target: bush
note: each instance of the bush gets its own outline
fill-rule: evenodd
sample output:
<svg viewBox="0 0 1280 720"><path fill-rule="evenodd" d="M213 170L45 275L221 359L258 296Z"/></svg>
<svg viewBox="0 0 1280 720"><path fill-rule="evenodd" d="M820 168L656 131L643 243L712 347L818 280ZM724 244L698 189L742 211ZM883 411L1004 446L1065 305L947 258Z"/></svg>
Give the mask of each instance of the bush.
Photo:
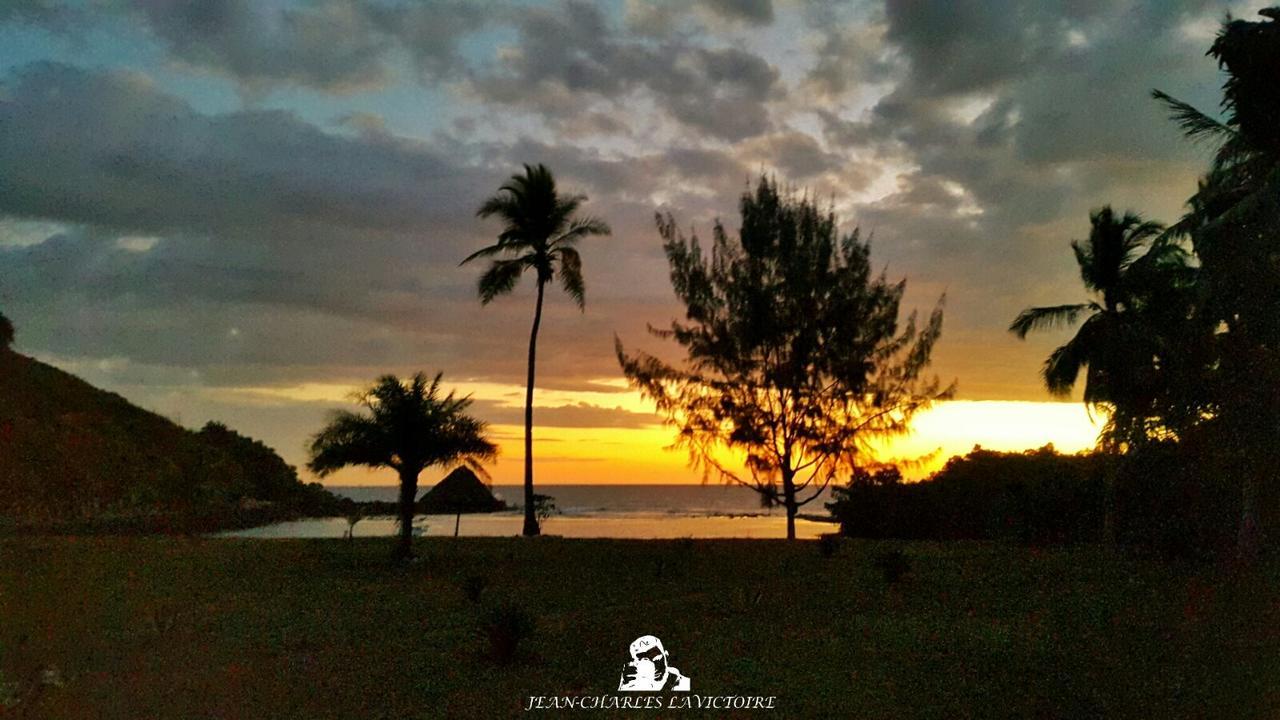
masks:
<svg viewBox="0 0 1280 720"><path fill-rule="evenodd" d="M489 586L489 580L486 576L478 575L469 575L463 581L461 585L464 595L471 603L475 604L479 602L484 591Z"/></svg>
<svg viewBox="0 0 1280 720"><path fill-rule="evenodd" d="M488 640L491 659L500 664L509 664L515 659L521 642L533 636L536 630L536 623L534 617L520 606L512 603L505 603L488 611L482 616L479 630L481 635Z"/></svg>
<svg viewBox="0 0 1280 720"><path fill-rule="evenodd" d="M953 458L927 481L905 484L895 469L856 473L846 487L837 487L828 508L841 525L843 535L876 539L1005 540L1037 545L1086 542L1101 540L1103 505L1102 458L1089 455L1063 455L1048 447L1023 453L998 453L977 448L966 456Z"/></svg>
<svg viewBox="0 0 1280 720"><path fill-rule="evenodd" d="M1246 472L1261 472L1237 451L1228 432L1209 426L1177 443L1154 443L1119 457L1090 454L1062 455L1048 447L1022 453L1000 453L976 449L964 457L954 457L927 481L905 484L895 471L857 472L847 487L837 487L827 507L840 524L843 535L876 539L1001 540L1040 546L1102 542L1108 473L1114 480L1115 540L1138 551L1172 559L1204 559L1233 550L1241 505L1240 479ZM1260 509L1262 528L1280 525L1280 487L1263 484Z"/></svg>
<svg viewBox="0 0 1280 720"><path fill-rule="evenodd" d="M841 536L837 533L825 533L819 536L818 543L818 547L820 555L825 558L833 557L838 551L841 543Z"/></svg>
<svg viewBox="0 0 1280 720"><path fill-rule="evenodd" d="M885 582L891 585L898 583L911 569L911 564L905 553L897 549L880 552L875 558L873 564L880 571Z"/></svg>
<svg viewBox="0 0 1280 720"><path fill-rule="evenodd" d="M1183 446L1168 444L1154 445L1131 454L1121 466L1116 482L1117 540L1138 550L1168 559L1204 559L1233 550L1240 511L1240 475L1246 471L1222 451L1198 452L1200 445L1193 441Z"/></svg>

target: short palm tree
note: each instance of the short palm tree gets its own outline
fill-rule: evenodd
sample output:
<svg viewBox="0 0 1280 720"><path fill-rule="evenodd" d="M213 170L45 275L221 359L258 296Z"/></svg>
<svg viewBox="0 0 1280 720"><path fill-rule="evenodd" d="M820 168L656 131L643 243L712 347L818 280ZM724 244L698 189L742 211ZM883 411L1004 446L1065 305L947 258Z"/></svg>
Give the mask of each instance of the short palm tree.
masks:
<svg viewBox="0 0 1280 720"><path fill-rule="evenodd" d="M590 216L578 217L577 212L586 199L586 195L560 195L552 172L542 164L532 166L525 164L523 174L513 175L496 194L484 202L476 214L482 218L497 216L504 224L496 243L479 250L463 260L462 264L481 258L495 258L479 279L478 292L483 305L500 296L512 292L526 269L536 271L536 303L528 350L524 452L524 536L539 535L539 525L535 513L532 454L533 400L537 338L542 314L545 286L558 276L562 286L580 308L584 308L584 284L581 258L574 246L582 237L608 235L612 231L604 221Z"/></svg>
<svg viewBox="0 0 1280 720"><path fill-rule="evenodd" d="M429 380L424 373L418 373L404 382L393 375L381 376L373 386L354 397L362 407L362 412L336 411L327 426L312 439L308 467L322 477L347 466L394 469L399 475L399 537L395 551L396 558L407 559L412 556L412 525L419 474L426 468L439 465L463 464L487 476L481 463L494 459L498 448L485 438L486 424L464 413L471 403L469 398L456 398L453 391L441 397L441 373Z"/></svg>
<svg viewBox="0 0 1280 720"><path fill-rule="evenodd" d="M1130 412L1136 410L1129 402L1144 383L1141 379L1150 368L1154 351L1143 314L1144 300L1155 294L1167 268L1184 267L1184 253L1178 246L1154 241L1164 232L1162 226L1129 211L1119 218L1109 205L1090 214L1091 229L1088 240L1071 242L1084 286L1095 296L1083 303L1029 308L1020 313L1008 329L1021 339L1036 330L1072 325L1082 316L1087 315L1074 337L1053 352L1046 361L1042 373L1048 391L1063 397L1072 391L1082 369L1086 371L1083 401L1092 406L1107 405L1111 413L1103 442L1132 440L1141 421Z"/></svg>

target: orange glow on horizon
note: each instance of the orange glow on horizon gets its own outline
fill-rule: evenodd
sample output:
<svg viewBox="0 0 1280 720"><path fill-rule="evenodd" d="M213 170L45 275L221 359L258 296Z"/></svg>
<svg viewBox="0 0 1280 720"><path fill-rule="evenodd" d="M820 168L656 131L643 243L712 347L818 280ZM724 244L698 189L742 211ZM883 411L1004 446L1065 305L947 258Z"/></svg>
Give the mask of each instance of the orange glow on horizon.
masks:
<svg viewBox="0 0 1280 720"><path fill-rule="evenodd" d="M1061 452L1074 452L1092 448L1104 418L1092 417L1081 403L1014 401L949 401L917 416L911 434L885 442L882 460L924 460L903 468L907 478L922 478L941 467L950 456L968 453L976 444L991 450L1016 451L1038 448L1051 443ZM674 431L660 424L655 415L653 424L640 427L534 427L536 480L543 484L687 484L701 482L701 473L689 467L684 449L670 449ZM498 485L519 485L523 474L523 425L493 424L490 431L502 450L496 463L490 467L492 482ZM584 393L539 391L536 404L543 406L606 400L609 406L638 412L646 409L643 400L635 393ZM383 471L346 471L324 480L331 485L393 485L395 476ZM446 471L431 469L421 480L425 487L435 482ZM516 407L522 399L503 387L500 396ZM481 388L491 397L500 386L482 388L471 386L465 388L481 398Z"/></svg>

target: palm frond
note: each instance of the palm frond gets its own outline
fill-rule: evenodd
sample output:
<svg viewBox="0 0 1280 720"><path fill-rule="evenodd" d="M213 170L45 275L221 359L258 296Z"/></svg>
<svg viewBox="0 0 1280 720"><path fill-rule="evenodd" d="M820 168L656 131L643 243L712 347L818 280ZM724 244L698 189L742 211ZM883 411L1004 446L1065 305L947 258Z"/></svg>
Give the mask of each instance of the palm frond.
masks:
<svg viewBox="0 0 1280 720"><path fill-rule="evenodd" d="M504 184L500 191L508 194L498 194L486 199L477 211L476 215L481 218L496 216L506 219L513 219L518 217L520 213L519 196L516 189Z"/></svg>
<svg viewBox="0 0 1280 720"><path fill-rule="evenodd" d="M1227 125L1207 115L1189 104L1179 100L1159 90L1152 90L1152 97L1166 106L1169 111L1169 116L1181 129L1188 138L1194 141L1225 142L1236 136L1236 131Z"/></svg>
<svg viewBox="0 0 1280 720"><path fill-rule="evenodd" d="M506 222L496 244L480 249L463 260L463 264L482 257L495 259L479 280L479 294L484 304L514 289L524 268L537 270L539 283L553 280L558 259L562 286L580 307L584 307L584 287L581 258L571 247L582 237L608 234L612 231L603 220L593 217L573 217L587 198L582 194L565 195L558 193L554 176L546 166L525 164L522 174L513 175L500 189L499 193L485 202L477 213L484 217L498 215ZM506 253L507 259L496 259ZM521 257L510 257L521 252Z"/></svg>
<svg viewBox="0 0 1280 720"><path fill-rule="evenodd" d="M1081 371L1087 363L1087 358L1081 337L1077 336L1054 351L1045 362L1042 372L1046 387L1051 394L1060 397L1068 396L1073 388Z"/></svg>
<svg viewBox="0 0 1280 720"><path fill-rule="evenodd" d="M1072 241L1070 245L1078 266L1083 284L1090 290L1097 290L1099 283L1097 276L1097 270L1092 249L1088 244L1080 241Z"/></svg>
<svg viewBox="0 0 1280 720"><path fill-rule="evenodd" d="M581 258L578 252L570 247L559 247L555 251L559 258L559 275L564 290L576 303L582 311L585 307L585 290Z"/></svg>
<svg viewBox="0 0 1280 720"><path fill-rule="evenodd" d="M363 466L368 467L391 466L395 459L383 430L372 418L345 411L339 411L334 413L326 427L312 438L308 468L322 477L348 466Z"/></svg>
<svg viewBox="0 0 1280 720"><path fill-rule="evenodd" d="M529 266L526 258L495 260L492 264L481 276L478 282L478 291L483 305L487 304L499 296L509 293L515 288L524 269Z"/></svg>
<svg viewBox="0 0 1280 720"><path fill-rule="evenodd" d="M460 262L459 265L464 265L476 259L490 257L507 252L512 249L512 245L500 242L496 244L485 247L473 253Z"/></svg>
<svg viewBox="0 0 1280 720"><path fill-rule="evenodd" d="M549 245L553 247L571 245L581 238L591 236L606 236L611 234L611 228L606 222L598 218L589 216L572 220L567 229L552 240Z"/></svg>
<svg viewBox="0 0 1280 720"><path fill-rule="evenodd" d="M386 374L357 396L365 410L360 413L341 411L335 413L328 424L312 440L308 467L319 475L326 475L346 466L389 467L417 472L429 466L461 462L474 463L490 460L497 455L497 446L485 439L487 424L465 414L471 402L469 397L457 397L452 391L442 396L442 375L429 376L420 372L405 380Z"/></svg>
<svg viewBox="0 0 1280 720"><path fill-rule="evenodd" d="M1094 307L1091 303L1029 308L1021 312L1009 327L1009 331L1016 335L1020 339L1024 339L1030 332L1074 324L1082 313Z"/></svg>

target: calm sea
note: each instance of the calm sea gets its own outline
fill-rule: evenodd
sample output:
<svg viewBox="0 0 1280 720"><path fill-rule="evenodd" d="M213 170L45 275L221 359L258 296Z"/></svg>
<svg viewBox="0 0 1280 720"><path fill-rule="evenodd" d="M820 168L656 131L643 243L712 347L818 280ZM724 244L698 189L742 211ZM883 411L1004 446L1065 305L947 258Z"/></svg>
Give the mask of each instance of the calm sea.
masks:
<svg viewBox="0 0 1280 720"><path fill-rule="evenodd" d="M780 508L763 508L758 495L743 486L709 485L539 485L539 493L553 496L558 512L546 521L543 533L571 537L643 538L779 538L785 536L785 512ZM425 516L417 522L422 533L429 536L453 535L456 523L459 536L502 536L519 534L523 518L518 511L456 516ZM338 518L289 522L226 534L230 536L268 538L307 537L341 537L348 531L347 521ZM330 486L333 492L360 501L395 501L398 492L395 486ZM391 518L366 518L354 527L355 536L391 535L396 529ZM812 538L834 529L831 524L801 519L797 521L797 536ZM494 494L514 505L522 501L521 486L493 486ZM801 513L825 517L829 492L802 508Z"/></svg>

